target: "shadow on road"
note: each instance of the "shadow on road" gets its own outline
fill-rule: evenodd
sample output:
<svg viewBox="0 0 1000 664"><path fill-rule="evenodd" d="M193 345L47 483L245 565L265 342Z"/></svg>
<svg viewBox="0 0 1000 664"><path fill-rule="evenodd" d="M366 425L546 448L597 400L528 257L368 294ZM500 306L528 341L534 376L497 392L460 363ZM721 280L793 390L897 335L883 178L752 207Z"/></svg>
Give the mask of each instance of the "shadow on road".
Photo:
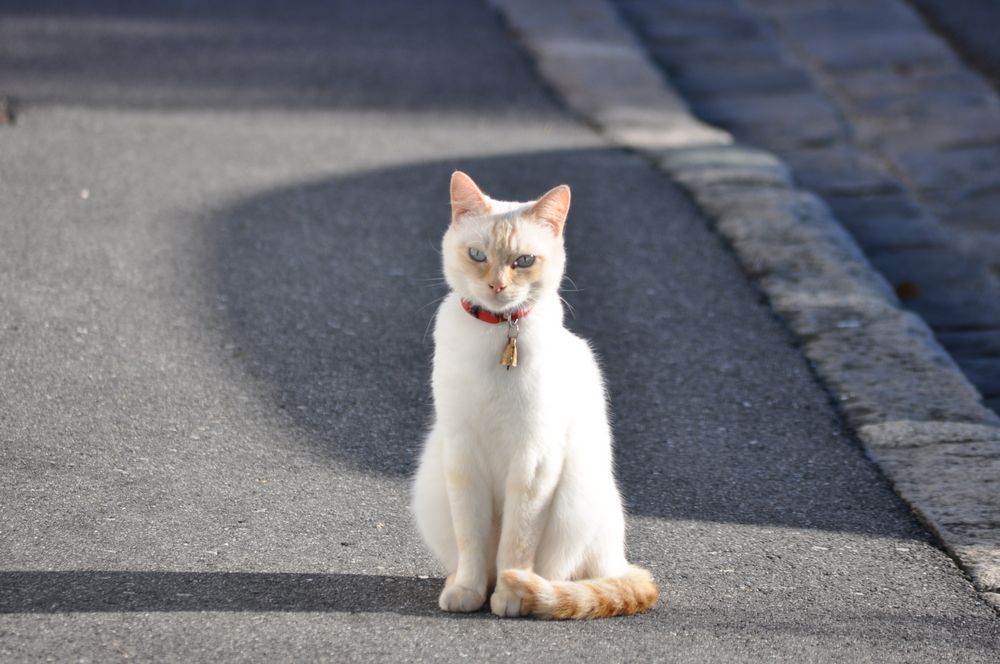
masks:
<svg viewBox="0 0 1000 664"><path fill-rule="evenodd" d="M20 571L0 573L0 615L25 614L218 612L357 613L388 613L435 618L443 620L497 620L486 610L470 614L441 613L436 602L442 580L390 576L337 574L122 571ZM802 638L831 637L842 639L879 641L906 628L912 643L939 643L941 632L955 629L954 617L924 613L891 612L870 607L834 617L820 607L795 619L775 621L771 613L736 603L724 609L666 602L649 614L624 619L633 627L653 621L683 627L690 638L698 638L702 630L714 636L721 631L742 633L748 638L761 638L769 634L786 634ZM988 616L965 618L964 626L976 625L986 636L974 635L963 643L968 648L993 648L997 639L988 636L993 628L993 618ZM584 630L596 625L589 621L574 621L561 629Z"/></svg>
<svg viewBox="0 0 1000 664"><path fill-rule="evenodd" d="M248 375L254 376L326 454L363 471L395 476L411 474L432 409L429 378L433 347L430 332L436 299L443 295L437 246L448 222L447 185L453 168L468 170L497 196L525 200L559 181L574 186L574 205L567 228L569 267L566 298L578 314L568 324L594 343L602 359L611 394L616 431L618 472L631 513L649 516L864 532L901 537L923 536L910 518L884 519L886 504L907 513L854 443L837 436L840 427L805 364L719 240L681 195L638 159L613 151L583 149L415 164L285 187L239 202L220 213L211 227L212 263L206 267L227 312L224 323Z"/></svg>
<svg viewBox="0 0 1000 664"><path fill-rule="evenodd" d="M418 111L494 111L498 107L549 105L538 85L523 86L525 58L502 37L500 21L483 21L484 10L478 3L448 2L422 3L419 11L408 11L405 0L384 0L374 3L339 3L318 1L218 0L211 2L181 2L166 0L132 3L109 0L6 0L0 4L0 66L6 71L0 92L15 95L29 105L69 104L103 108L256 110L265 109L369 109ZM461 53L461 72L474 72L473 76L456 76L455 53Z"/></svg>
<svg viewBox="0 0 1000 664"><path fill-rule="evenodd" d="M286 612L345 612L354 613L387 612L415 615L437 615L436 601L443 580L404 577L352 574L116 571L18 571L0 573L0 614L29 613L220 611L246 612L263 611Z"/></svg>

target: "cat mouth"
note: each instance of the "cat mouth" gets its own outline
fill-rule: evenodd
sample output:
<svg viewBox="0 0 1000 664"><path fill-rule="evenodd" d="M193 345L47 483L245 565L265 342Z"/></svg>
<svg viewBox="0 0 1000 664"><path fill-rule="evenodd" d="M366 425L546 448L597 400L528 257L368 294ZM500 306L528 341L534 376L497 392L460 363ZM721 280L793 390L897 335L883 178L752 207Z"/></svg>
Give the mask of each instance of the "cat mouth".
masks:
<svg viewBox="0 0 1000 664"><path fill-rule="evenodd" d="M530 306L529 298L521 296L509 296L502 294L495 294L491 292L485 296L474 298L474 300L478 300L477 304L492 312L499 314L507 314Z"/></svg>

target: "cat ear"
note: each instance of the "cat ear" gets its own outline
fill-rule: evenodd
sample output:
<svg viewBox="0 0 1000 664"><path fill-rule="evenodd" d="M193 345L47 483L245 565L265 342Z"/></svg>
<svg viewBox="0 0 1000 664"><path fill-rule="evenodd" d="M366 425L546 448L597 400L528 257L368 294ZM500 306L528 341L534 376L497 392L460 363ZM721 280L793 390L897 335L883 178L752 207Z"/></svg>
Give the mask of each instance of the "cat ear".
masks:
<svg viewBox="0 0 1000 664"><path fill-rule="evenodd" d="M559 185L545 194L535 202L528 213L539 221L551 226L556 236L560 236L570 207L570 188L566 185Z"/></svg>
<svg viewBox="0 0 1000 664"><path fill-rule="evenodd" d="M452 224L456 223L460 217L469 214L480 216L489 214L490 207L484 194L469 176L460 171L456 171L452 174L450 187L452 214Z"/></svg>

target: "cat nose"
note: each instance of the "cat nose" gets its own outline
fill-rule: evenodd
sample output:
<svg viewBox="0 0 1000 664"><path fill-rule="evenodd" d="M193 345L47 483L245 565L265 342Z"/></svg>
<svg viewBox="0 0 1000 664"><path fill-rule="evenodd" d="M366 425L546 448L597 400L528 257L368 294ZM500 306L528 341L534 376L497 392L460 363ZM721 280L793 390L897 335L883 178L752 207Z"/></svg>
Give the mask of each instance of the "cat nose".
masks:
<svg viewBox="0 0 1000 664"><path fill-rule="evenodd" d="M489 283L488 285L495 293L499 293L505 289L507 285Z"/></svg>

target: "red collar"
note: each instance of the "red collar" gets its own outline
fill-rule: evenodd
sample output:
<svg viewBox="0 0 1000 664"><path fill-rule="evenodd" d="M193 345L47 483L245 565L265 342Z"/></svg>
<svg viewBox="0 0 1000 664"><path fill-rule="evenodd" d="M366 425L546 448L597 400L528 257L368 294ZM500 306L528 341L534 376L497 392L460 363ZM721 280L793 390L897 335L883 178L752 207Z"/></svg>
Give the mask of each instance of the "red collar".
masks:
<svg viewBox="0 0 1000 664"><path fill-rule="evenodd" d="M496 324L504 322L516 321L527 316L531 309L521 309L508 314L498 314L487 310L462 298L461 302L464 309L471 315L479 320L487 323Z"/></svg>

